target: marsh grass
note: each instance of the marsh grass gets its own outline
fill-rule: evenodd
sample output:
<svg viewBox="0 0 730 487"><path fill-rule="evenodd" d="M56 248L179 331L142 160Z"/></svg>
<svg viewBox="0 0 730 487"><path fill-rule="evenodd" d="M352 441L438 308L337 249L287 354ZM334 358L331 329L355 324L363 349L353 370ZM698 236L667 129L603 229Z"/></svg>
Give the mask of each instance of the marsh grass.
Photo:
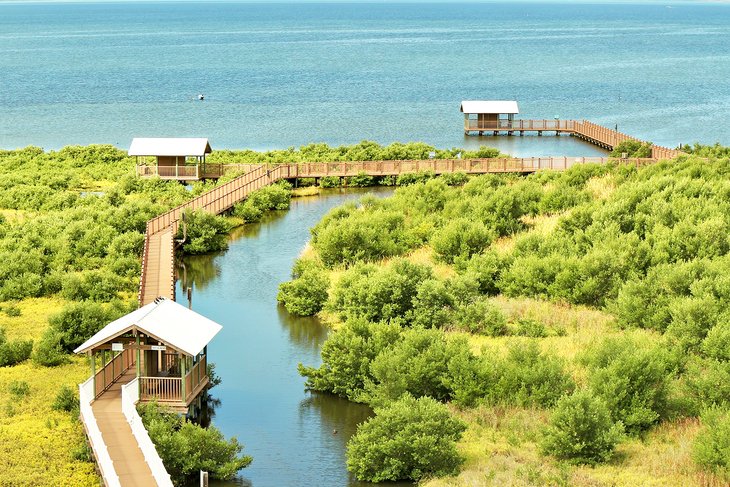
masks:
<svg viewBox="0 0 730 487"><path fill-rule="evenodd" d="M69 413L52 410L52 399L64 385L76 390L78 384L89 376L89 367L85 358L73 356L68 364L50 368L40 366L29 360L14 366L0 368L0 468L2 485L23 485L98 486L99 482L93 464L77 454L85 444L84 432L78 420ZM0 313L0 323L10 339L29 339L38 340L48 325L47 318L63 307L64 302L56 298L34 298L23 300L16 304L21 311L21 316L9 317ZM24 382L28 384L28 393L19 398L12 395L10 383Z"/></svg>

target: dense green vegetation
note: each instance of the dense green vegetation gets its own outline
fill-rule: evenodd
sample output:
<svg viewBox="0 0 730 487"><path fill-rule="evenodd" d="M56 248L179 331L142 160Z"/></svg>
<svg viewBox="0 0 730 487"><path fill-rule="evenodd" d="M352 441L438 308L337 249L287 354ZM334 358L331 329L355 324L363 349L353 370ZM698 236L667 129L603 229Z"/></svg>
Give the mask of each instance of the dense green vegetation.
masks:
<svg viewBox="0 0 730 487"><path fill-rule="evenodd" d="M330 283L326 302L319 286L317 306L292 310L300 315L319 311L340 323L322 348L322 365L317 368L299 366L309 389L332 393L382 409L397 402L405 394L473 408L504 406L548 409L553 419L542 427L542 452L578 464L597 464L610 458L616 447L682 417L697 417L703 410L730 405L730 379L727 276L730 272L730 164L723 148L696 148L695 152L712 158L685 157L640 169L629 165L577 166L562 173L542 172L529 176L484 176L472 178L461 187L451 187L439 177L399 188L390 199L365 198L330 211L312 231L312 253L296 264L298 269L329 269ZM589 306L616 317L609 336L584 343L566 360L541 344L572 337L568 325L546 325L538 315L508 319L494 299L536 299L564 306ZM726 438L725 417L708 415L719 426L698 439L696 459L711 471L721 471ZM299 272L291 283L283 284L280 299L285 302L306 292L292 292L304 275ZM375 465L367 474L356 468L359 451L351 448L349 464L359 478L374 478ZM386 462L381 462L381 474L390 470Z"/></svg>
<svg viewBox="0 0 730 487"><path fill-rule="evenodd" d="M213 426L203 428L174 413L169 413L155 403L138 404L138 410L145 426L171 478L176 485L185 485L198 479L200 470L209 472L212 479L230 480L242 469L251 463L252 457L241 455L243 447L234 437L227 441L221 432Z"/></svg>
<svg viewBox="0 0 730 487"><path fill-rule="evenodd" d="M187 186L171 181L137 178L134 174L135 159L126 156L126 152L105 144L82 147L75 146L49 152L33 147L17 150L0 150L0 327L5 333L0 334L0 448L3 453L0 463L4 481L14 485L98 485L87 448L83 447L83 433L77 421L65 412L73 404L69 392L88 376L88 364L69 353L106 323L135 307L146 221L238 175L231 172L216 182L197 182ZM187 238L182 250L189 253L206 252L226 248L230 226L259 219L266 210L287 208L291 192L285 183L262 189L234 209L232 218L191 213L185 229ZM247 151L213 153L208 161L231 163L261 163L378 158L426 157L433 148L424 144L395 144L386 148L365 141L355 146L332 148L322 145L262 153ZM302 301L302 313L310 313L322 304L321 290L327 288L322 275L305 277L319 283L320 295ZM27 383L28 392L18 402L9 384ZM372 184L374 180L353 176L346 184ZM445 157L453 156L459 150L438 152ZM496 155L496 151L484 148L480 155ZM17 458L28 458L28 464L13 461Z"/></svg>

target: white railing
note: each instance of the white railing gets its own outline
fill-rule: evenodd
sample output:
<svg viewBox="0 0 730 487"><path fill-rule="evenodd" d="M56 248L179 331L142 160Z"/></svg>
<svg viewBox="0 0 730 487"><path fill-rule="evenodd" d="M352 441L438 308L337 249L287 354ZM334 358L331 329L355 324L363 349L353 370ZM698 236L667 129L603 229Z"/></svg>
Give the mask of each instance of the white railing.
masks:
<svg viewBox="0 0 730 487"><path fill-rule="evenodd" d="M105 485L108 487L121 487L120 481L115 469L109 453L95 418L91 404L94 398L94 385L93 376L79 386L80 416L85 429Z"/></svg>
<svg viewBox="0 0 730 487"><path fill-rule="evenodd" d="M131 428L138 445L144 456L146 462L151 471L158 486L163 487L173 487L173 484L153 443L150 438L148 433L144 426L135 406L139 399L139 390L138 377L126 384L122 386L122 411Z"/></svg>

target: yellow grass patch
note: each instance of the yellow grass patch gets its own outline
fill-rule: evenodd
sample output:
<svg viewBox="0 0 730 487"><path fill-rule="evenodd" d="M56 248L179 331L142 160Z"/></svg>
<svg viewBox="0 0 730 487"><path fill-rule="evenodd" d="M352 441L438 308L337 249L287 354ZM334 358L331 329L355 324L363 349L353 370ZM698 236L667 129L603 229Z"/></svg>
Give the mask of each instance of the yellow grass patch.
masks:
<svg viewBox="0 0 730 487"><path fill-rule="evenodd" d="M613 175L609 174L602 177L595 177L588 180L585 186L586 190L592 195L594 199L602 200L606 200L612 195L616 188Z"/></svg>
<svg viewBox="0 0 730 487"><path fill-rule="evenodd" d="M72 418L69 413L53 411L51 405L60 388L66 385L76 390L79 384L91 374L86 359L81 357L71 357L71 363L51 368L39 366L29 360L19 365L0 368L0 485L21 485L96 486L100 484L92 463L75 459L74 454L85 442L84 434L80 424ZM8 339L31 339L38 341L48 325L48 317L60 311L65 301L57 298L29 298L15 304L21 311L21 316L11 318L0 312L0 326L5 329ZM29 389L28 395L15 397L10 391L10 384L19 381L27 382Z"/></svg>
<svg viewBox="0 0 730 487"><path fill-rule="evenodd" d="M291 190L291 197L298 197L313 196L317 195L321 193L321 188L317 186L306 186L308 187L295 188Z"/></svg>

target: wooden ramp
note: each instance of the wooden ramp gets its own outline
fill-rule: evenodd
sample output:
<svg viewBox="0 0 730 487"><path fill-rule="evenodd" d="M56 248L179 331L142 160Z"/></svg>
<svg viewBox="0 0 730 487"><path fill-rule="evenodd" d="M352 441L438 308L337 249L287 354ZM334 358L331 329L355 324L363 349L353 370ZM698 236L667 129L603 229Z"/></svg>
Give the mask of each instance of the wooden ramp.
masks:
<svg viewBox="0 0 730 487"><path fill-rule="evenodd" d="M134 368L131 368L106 391L92 403L92 409L105 444L108 450L121 485L125 487L157 487L152 473L146 462L143 454L122 411L121 386L134 379L136 373Z"/></svg>
<svg viewBox="0 0 730 487"><path fill-rule="evenodd" d="M147 232L145 238L145 246L142 267L141 283L139 295L139 301L144 304L148 304L160 296L174 300L174 288L175 284L174 273L174 244L172 227L168 227L158 232L154 233Z"/></svg>

